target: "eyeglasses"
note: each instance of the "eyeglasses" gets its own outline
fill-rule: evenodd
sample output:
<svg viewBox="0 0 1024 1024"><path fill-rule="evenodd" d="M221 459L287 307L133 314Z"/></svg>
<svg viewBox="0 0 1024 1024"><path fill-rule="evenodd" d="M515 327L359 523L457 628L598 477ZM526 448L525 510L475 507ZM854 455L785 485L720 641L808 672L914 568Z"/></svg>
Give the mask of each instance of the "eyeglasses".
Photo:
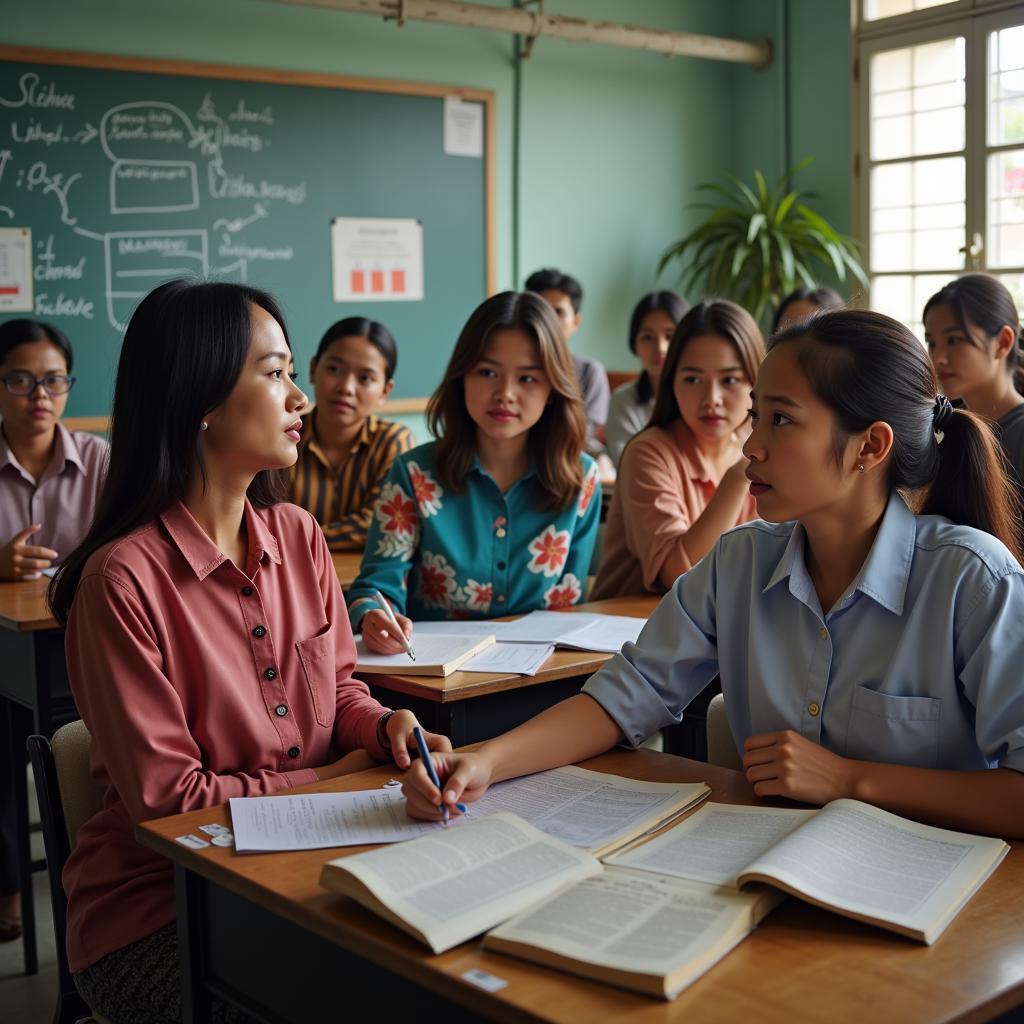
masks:
<svg viewBox="0 0 1024 1024"><path fill-rule="evenodd" d="M76 380L73 376L53 374L48 375L42 378L35 378L32 374L25 372L16 372L0 379L9 393L19 396L27 396L32 394L40 384L49 396L54 396L64 394L70 391Z"/></svg>

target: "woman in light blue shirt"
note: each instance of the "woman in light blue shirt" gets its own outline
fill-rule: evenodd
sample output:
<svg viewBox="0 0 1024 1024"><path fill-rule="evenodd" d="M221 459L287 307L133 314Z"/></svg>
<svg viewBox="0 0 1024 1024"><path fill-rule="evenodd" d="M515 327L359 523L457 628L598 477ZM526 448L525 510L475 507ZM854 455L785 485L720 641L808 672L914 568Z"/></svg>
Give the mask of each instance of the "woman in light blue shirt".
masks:
<svg viewBox="0 0 1024 1024"><path fill-rule="evenodd" d="M384 653L405 649L374 595L379 591L393 606L408 637L415 619L487 618L536 610L567 608L581 601L598 528L600 496L596 462L584 453L584 415L567 345L552 308L533 293L504 292L487 300L472 313L458 340L443 379L429 404L428 422L437 439L396 458L377 503L359 575L348 593L351 623L371 649Z"/></svg>
<svg viewBox="0 0 1024 1024"><path fill-rule="evenodd" d="M837 310L798 325L774 338L754 388L748 474L763 522L746 523L723 535L708 557L676 581L634 646L629 644L574 697L470 754L439 756L445 803L476 798L494 781L590 757L618 742L639 743L658 728L681 720L686 704L720 673L732 732L743 749L743 769L756 794L821 804L840 797L858 798L910 817L965 830L1024 838L1024 572L1021 568L1018 503L987 423L937 394L935 377L924 349L902 325L876 313ZM411 814L435 818L440 795L415 766L405 782Z"/></svg>

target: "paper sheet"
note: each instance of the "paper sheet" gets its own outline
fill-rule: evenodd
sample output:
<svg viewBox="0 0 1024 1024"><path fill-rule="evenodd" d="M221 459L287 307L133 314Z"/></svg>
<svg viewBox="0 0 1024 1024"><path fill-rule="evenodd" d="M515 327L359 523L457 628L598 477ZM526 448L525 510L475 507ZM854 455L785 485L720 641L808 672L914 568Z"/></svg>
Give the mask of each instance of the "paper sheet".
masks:
<svg viewBox="0 0 1024 1024"><path fill-rule="evenodd" d="M493 629L482 635L414 634L412 644L415 655L414 662L407 653L381 654L369 651L362 639L361 635L356 638L356 655L357 671L375 672L394 671L409 671L412 666L420 669L424 666L442 666L456 661L488 636L493 636Z"/></svg>
<svg viewBox="0 0 1024 1024"><path fill-rule="evenodd" d="M498 643L463 664L460 670L469 672L512 673L533 676L539 671L554 651L554 645Z"/></svg>
<svg viewBox="0 0 1024 1024"><path fill-rule="evenodd" d="M586 626L559 640L559 645L575 649L611 653L617 653L627 641L635 643L646 622L644 618L601 614L576 617L584 617L590 620Z"/></svg>

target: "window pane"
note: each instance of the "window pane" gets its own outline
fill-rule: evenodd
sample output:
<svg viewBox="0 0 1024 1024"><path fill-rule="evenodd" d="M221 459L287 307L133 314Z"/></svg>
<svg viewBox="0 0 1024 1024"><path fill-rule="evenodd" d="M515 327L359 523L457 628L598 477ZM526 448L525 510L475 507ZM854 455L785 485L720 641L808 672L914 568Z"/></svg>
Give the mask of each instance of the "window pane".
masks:
<svg viewBox="0 0 1024 1024"><path fill-rule="evenodd" d="M990 145L1005 145L1024 141L1024 26L1016 26L992 33L989 37L989 113L988 136Z"/></svg>
<svg viewBox="0 0 1024 1024"><path fill-rule="evenodd" d="M1006 286L1014 300L1016 307L1019 311L1024 310L1024 273L1013 273L1009 274L1001 274L997 275L1000 281Z"/></svg>
<svg viewBox="0 0 1024 1024"><path fill-rule="evenodd" d="M892 317L908 326L923 344L924 332L921 316L925 302L952 278L952 274L932 275L886 275L873 278L871 284L871 308Z"/></svg>
<svg viewBox="0 0 1024 1024"><path fill-rule="evenodd" d="M991 267L1024 266L1024 150L1019 149L990 155L988 161L988 221L986 262Z"/></svg>
<svg viewBox="0 0 1024 1024"><path fill-rule="evenodd" d="M957 0L865 0L865 20L871 21L939 6L955 2Z"/></svg>
<svg viewBox="0 0 1024 1024"><path fill-rule="evenodd" d="M881 53L872 57L870 70L871 96L870 115L872 160L885 160L963 149L965 142L965 48L963 36Z"/></svg>
<svg viewBox="0 0 1024 1024"><path fill-rule="evenodd" d="M963 266L963 256L959 251L965 240L966 204L965 159L957 157L888 164L872 168L870 183L871 206L870 227L872 271L955 270Z"/></svg>

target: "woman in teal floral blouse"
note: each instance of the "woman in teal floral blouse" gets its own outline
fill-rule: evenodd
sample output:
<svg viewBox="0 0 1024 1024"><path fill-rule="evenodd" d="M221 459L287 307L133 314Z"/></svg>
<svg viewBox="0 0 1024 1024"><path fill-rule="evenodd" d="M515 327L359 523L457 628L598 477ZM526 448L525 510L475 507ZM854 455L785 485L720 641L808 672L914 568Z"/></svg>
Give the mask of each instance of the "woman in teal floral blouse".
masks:
<svg viewBox="0 0 1024 1024"><path fill-rule="evenodd" d="M372 592L379 591L389 600L407 636L412 636L412 619L488 618L546 608L567 608L581 600L598 527L600 495L596 464L583 451L585 432L581 403L569 353L557 320L545 301L529 293L502 292L476 308L461 333L443 379L428 406L428 423L437 440L399 456L384 483L358 576L348 595L351 621L371 649L390 653L404 648Z"/></svg>

